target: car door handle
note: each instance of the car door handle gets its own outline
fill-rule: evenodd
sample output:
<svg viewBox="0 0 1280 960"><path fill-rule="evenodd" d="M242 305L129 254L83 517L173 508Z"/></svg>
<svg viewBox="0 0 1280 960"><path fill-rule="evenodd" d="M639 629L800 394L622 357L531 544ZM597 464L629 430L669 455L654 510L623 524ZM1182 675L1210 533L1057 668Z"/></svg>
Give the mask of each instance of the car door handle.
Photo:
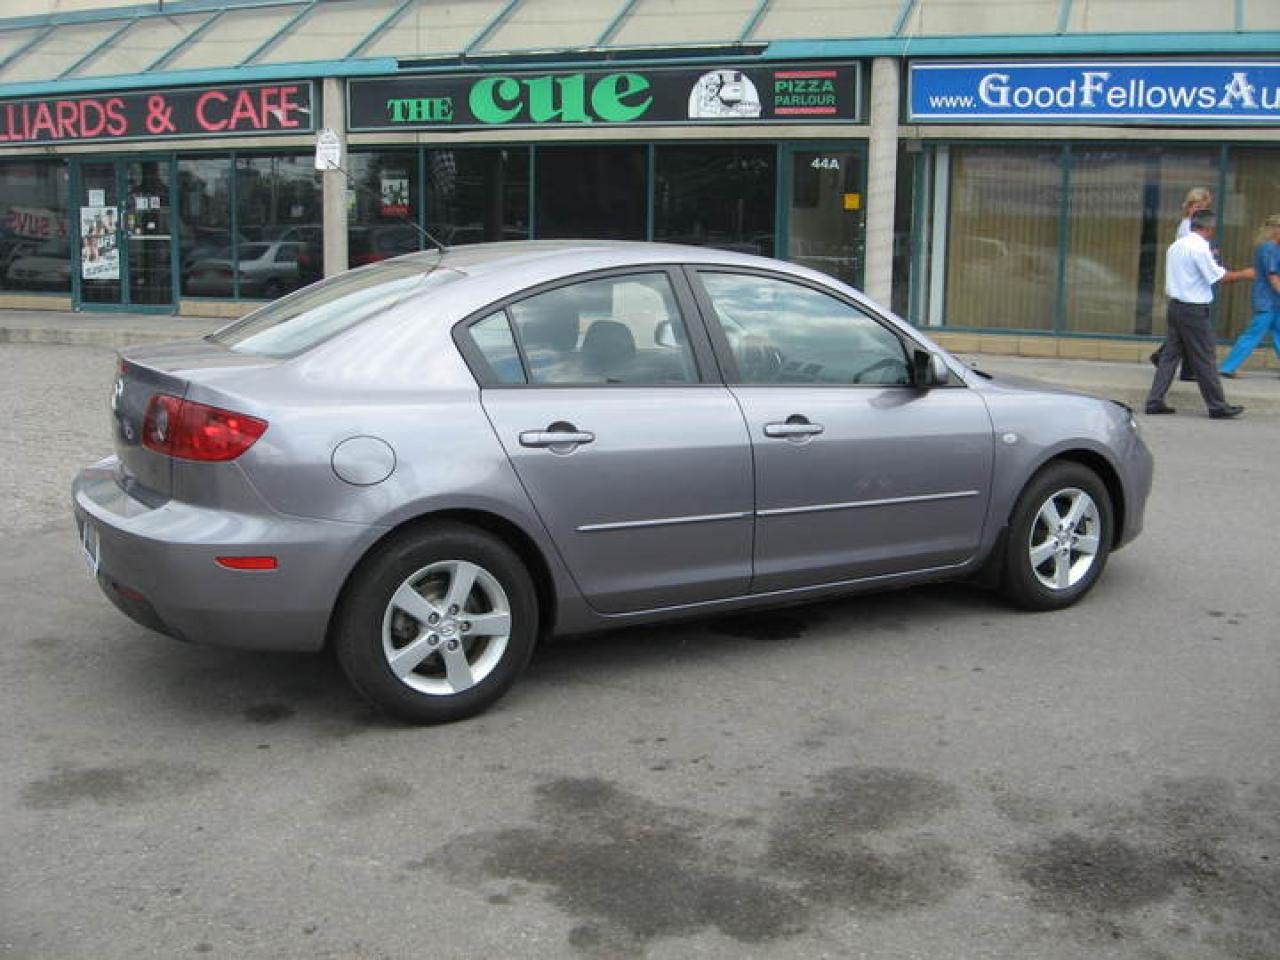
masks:
<svg viewBox="0 0 1280 960"><path fill-rule="evenodd" d="M519 434L519 441L522 446L529 447L548 447L587 444L593 442L595 438L594 432L584 431L548 430L544 431L524 431Z"/></svg>
<svg viewBox="0 0 1280 960"><path fill-rule="evenodd" d="M824 432L824 427L820 424L811 423L806 420L789 419L787 422L766 424L763 431L767 437L784 438L818 435Z"/></svg>

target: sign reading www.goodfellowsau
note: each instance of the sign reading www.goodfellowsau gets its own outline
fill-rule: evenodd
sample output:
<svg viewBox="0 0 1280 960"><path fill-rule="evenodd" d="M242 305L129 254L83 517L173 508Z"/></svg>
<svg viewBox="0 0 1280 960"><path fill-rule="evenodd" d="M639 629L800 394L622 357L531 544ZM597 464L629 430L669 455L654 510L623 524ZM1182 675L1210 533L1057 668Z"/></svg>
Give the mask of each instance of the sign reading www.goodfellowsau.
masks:
<svg viewBox="0 0 1280 960"><path fill-rule="evenodd" d="M728 65L712 68L651 68L623 66L608 70L521 72L352 79L348 87L348 124L350 131L423 130L604 125L691 124L836 121L858 121L858 65L813 63L802 65Z"/></svg>
<svg viewBox="0 0 1280 960"><path fill-rule="evenodd" d="M910 67L909 122L982 122L1219 123L1280 124L1280 61L1144 60L1140 61L1000 62L913 62Z"/></svg>

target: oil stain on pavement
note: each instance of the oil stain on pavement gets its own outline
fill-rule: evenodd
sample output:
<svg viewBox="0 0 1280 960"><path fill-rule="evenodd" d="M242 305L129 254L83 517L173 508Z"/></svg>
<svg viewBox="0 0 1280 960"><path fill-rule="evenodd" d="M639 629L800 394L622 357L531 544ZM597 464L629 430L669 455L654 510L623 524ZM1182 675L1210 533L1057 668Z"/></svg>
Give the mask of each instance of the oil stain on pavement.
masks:
<svg viewBox="0 0 1280 960"><path fill-rule="evenodd" d="M46 810L61 810L83 803L113 806L127 806L152 800L181 796L196 790L217 778L217 771L186 763L169 763L149 760L140 763L109 766L58 765L50 774L27 784L22 791L22 801L29 809Z"/></svg>
<svg viewBox="0 0 1280 960"><path fill-rule="evenodd" d="M1001 857L1008 876L1026 886L1028 906L1043 914L1057 916L1078 939L1141 940L1173 934L1187 941L1195 956L1255 960L1275 960L1280 939L1280 787L1230 783L1212 777L1162 780L1131 803L1061 810L1056 820L1069 821L1072 827L1054 832L1050 823L1041 823L1046 831Z"/></svg>
<svg viewBox="0 0 1280 960"><path fill-rule="evenodd" d="M757 944L802 933L820 912L836 905L880 914L935 904L968 881L946 844L926 834L930 820L956 803L954 788L910 771L879 768L842 768L815 778L807 795L785 798L776 813L764 852L737 844L738 818L720 819L684 808L653 803L600 778L553 780L536 788L536 825L461 838L443 848L437 856L409 867L441 866L481 884L487 879L538 884L556 906L579 921L570 934L569 945L581 954L614 956L644 953L645 944L658 938L687 936L711 928L743 944Z"/></svg>

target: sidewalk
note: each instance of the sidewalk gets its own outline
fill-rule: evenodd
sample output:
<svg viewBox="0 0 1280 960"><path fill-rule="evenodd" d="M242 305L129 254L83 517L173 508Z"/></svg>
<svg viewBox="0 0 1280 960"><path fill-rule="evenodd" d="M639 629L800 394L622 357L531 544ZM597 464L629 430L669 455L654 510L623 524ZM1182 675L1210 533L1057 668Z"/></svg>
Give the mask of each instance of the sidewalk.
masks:
<svg viewBox="0 0 1280 960"><path fill-rule="evenodd" d="M120 313L67 313L47 311L0 310L0 342L85 345L118 348L131 344L200 337L224 325L228 321L218 319ZM1141 411L1154 372L1150 364L1083 360L1047 359L959 352L961 359L986 372L1029 378L1121 401ZM1280 412L1280 378L1272 370L1245 370L1234 380L1223 380L1228 400L1245 406L1251 412ZM1195 384L1174 381L1166 402L1189 414L1203 414L1204 408Z"/></svg>

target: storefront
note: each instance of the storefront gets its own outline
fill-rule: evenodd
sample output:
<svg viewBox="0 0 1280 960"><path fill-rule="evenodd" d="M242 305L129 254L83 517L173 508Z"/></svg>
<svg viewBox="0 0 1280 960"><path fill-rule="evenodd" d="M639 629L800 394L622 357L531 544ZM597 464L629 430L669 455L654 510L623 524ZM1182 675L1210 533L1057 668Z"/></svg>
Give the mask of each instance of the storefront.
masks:
<svg viewBox="0 0 1280 960"><path fill-rule="evenodd" d="M1210 189L1220 220L1217 241L1224 264L1249 265L1257 229L1266 216L1280 209L1280 147L1273 145L1280 118L1280 61L1179 59L969 62L923 61L911 63L907 122L931 129L913 155L914 258L907 310L915 322L955 330L1102 338L1162 337L1164 331L1163 262L1191 188ZM1215 318L1220 336L1233 337L1247 324L1250 312L1247 284L1222 289Z"/></svg>
<svg viewBox="0 0 1280 960"><path fill-rule="evenodd" d="M859 63L735 64L629 67L619 70L502 71L350 79L330 109L344 115L342 244L324 215L323 178L313 162L320 98L312 82L139 91L128 96L0 101L9 156L0 155L0 202L26 193L28 180L42 178L40 212L9 202L12 256L4 273L5 291L63 295L74 309L237 313L323 277L326 246L346 245L345 266L358 266L428 246L430 236L450 245L485 241L583 237L699 244L797 260L858 285L863 275L866 156ZM23 160L21 148L74 149L65 159ZM218 138L252 136L252 149L210 150ZM273 137L295 148L266 150L259 145ZM74 112L90 119L61 125Z"/></svg>
<svg viewBox="0 0 1280 960"><path fill-rule="evenodd" d="M1215 194L1222 258L1234 267L1249 260L1257 224L1280 208L1280 59L1280 8L1268 0L1165 0L1161 24L1126 0L1031 0L1013 7L970 0L897 0L850 9L836 0L713 0L694 9L670 0L615 0L595 6L548 0L183 0L176 4L0 18L0 305L236 315L327 274L428 246L532 238L597 237L702 244L795 260L855 284L956 348L1136 359L1164 332L1163 262L1187 189L1204 186ZM1220 336L1233 337L1249 319L1247 290L1224 289L1216 313ZM317 169L317 136L328 130L341 170Z"/></svg>

